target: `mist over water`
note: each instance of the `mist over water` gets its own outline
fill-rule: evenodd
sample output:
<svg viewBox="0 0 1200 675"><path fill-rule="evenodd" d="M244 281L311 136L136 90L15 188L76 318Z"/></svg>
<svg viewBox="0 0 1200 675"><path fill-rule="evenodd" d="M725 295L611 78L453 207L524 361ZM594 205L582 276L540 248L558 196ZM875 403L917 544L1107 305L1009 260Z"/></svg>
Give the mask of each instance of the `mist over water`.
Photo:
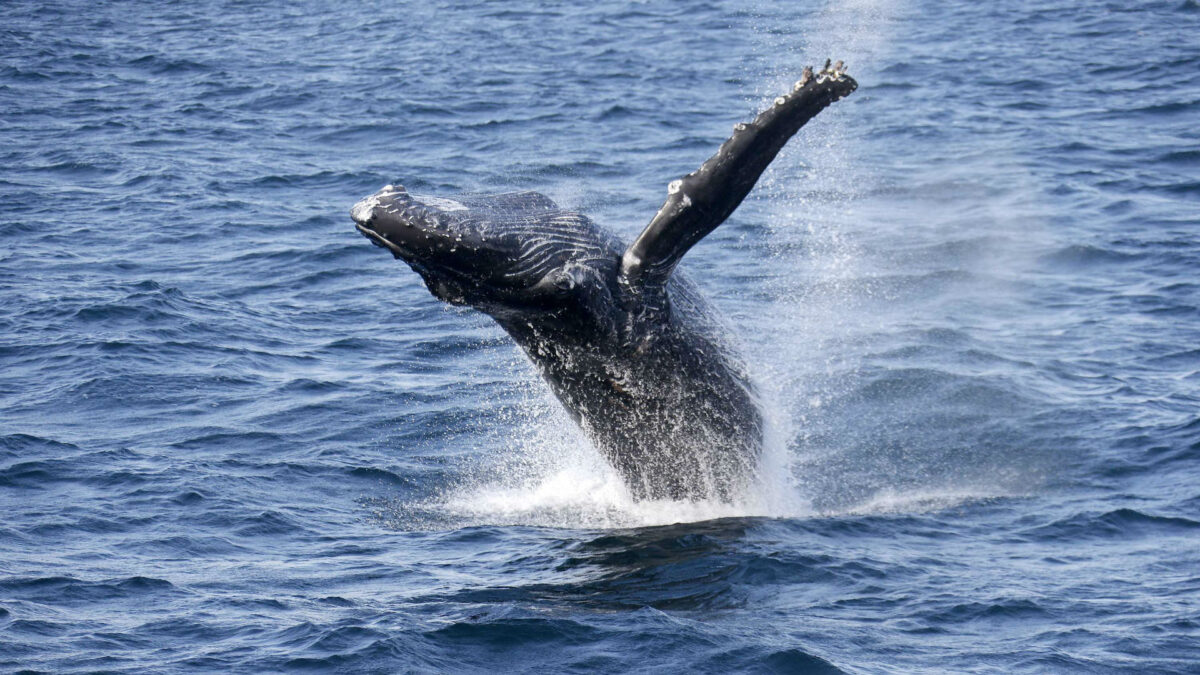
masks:
<svg viewBox="0 0 1200 675"><path fill-rule="evenodd" d="M0 670L43 672L996 672L1193 672L1198 658L1200 486L1200 249L1196 235L1200 8L1190 0L1123 5L1052 2L954 5L912 2L505 5L299 5L5 3L0 12L0 511ZM737 503L636 502L506 336L484 315L437 303L414 274L354 232L347 209L388 182L425 194L536 189L631 240L663 201L668 183L698 166L743 122L825 57L845 60L861 87L801 130L736 215L689 253L681 268L715 304L754 374L770 424L758 483Z"/></svg>

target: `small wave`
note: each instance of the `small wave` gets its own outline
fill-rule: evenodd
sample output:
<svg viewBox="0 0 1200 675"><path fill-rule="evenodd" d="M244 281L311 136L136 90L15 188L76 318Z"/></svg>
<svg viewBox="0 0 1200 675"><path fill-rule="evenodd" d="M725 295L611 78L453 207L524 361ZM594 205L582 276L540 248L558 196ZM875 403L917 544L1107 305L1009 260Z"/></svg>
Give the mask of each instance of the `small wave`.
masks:
<svg viewBox="0 0 1200 675"><path fill-rule="evenodd" d="M600 112L595 118L598 121L603 121L627 119L636 115L635 111L623 105L615 104Z"/></svg>
<svg viewBox="0 0 1200 675"><path fill-rule="evenodd" d="M690 630L681 630L677 620L658 610L640 607L626 615L627 628L615 631L602 624L512 611L481 614L426 632L421 636L437 650L426 657L436 669L490 672L500 671L631 672L678 670L704 672L785 672L830 675L844 672L828 660L795 646L782 647L776 643L758 644L752 640L733 645L704 639L698 643ZM477 651L477 645L504 645L504 653ZM462 653L463 647L473 648L469 655Z"/></svg>
<svg viewBox="0 0 1200 675"><path fill-rule="evenodd" d="M602 637L598 629L570 619L521 617L490 617L480 621L462 621L424 633L427 638L437 643L462 644L473 645L490 643L507 645L536 644L544 649L550 644L558 643L565 646L596 641Z"/></svg>
<svg viewBox="0 0 1200 675"><path fill-rule="evenodd" d="M529 127L536 129L543 129L551 123L563 119L563 115L559 112L526 117L512 117L500 119L492 118L462 125L464 129L482 129L495 130L503 128L508 133L513 133L509 130L516 128Z"/></svg>
<svg viewBox="0 0 1200 675"><path fill-rule="evenodd" d="M388 483L394 485L410 486L414 481L400 474L394 473L390 471L372 467L356 467L346 472L349 476L355 478Z"/></svg>
<svg viewBox="0 0 1200 675"><path fill-rule="evenodd" d="M313 173L274 174L254 178L247 183L247 187L254 189L281 187L298 187L311 189L341 187L359 180L363 177L356 173L336 171L320 171ZM323 218L315 222L326 223L327 219ZM310 218L308 222L314 222Z"/></svg>
<svg viewBox="0 0 1200 675"><path fill-rule="evenodd" d="M0 582L0 589L14 597L34 602L89 601L108 600L137 597L167 592L177 592L176 587L166 580L148 577L138 576L102 581L88 581L66 576L54 577L19 577L6 579Z"/></svg>
<svg viewBox="0 0 1200 675"><path fill-rule="evenodd" d="M885 91L890 89L901 90L909 90L919 88L916 83L904 81L898 81L894 82L882 82L870 85L864 86L860 84L860 87L866 91Z"/></svg>
<svg viewBox="0 0 1200 675"><path fill-rule="evenodd" d="M1200 106L1200 99L1189 101L1173 101L1165 103L1153 104L1134 108L1120 112L1126 114L1130 113L1156 116L1160 116L1178 113L1194 113Z"/></svg>
<svg viewBox="0 0 1200 675"><path fill-rule="evenodd" d="M1146 189L1174 196L1183 196L1187 197L1200 196L1200 181L1183 181L1181 182L1153 185L1147 185Z"/></svg>
<svg viewBox="0 0 1200 675"><path fill-rule="evenodd" d="M1174 352L1164 355L1147 359L1146 363L1158 366L1174 369L1189 367L1194 368L1200 368L1200 349L1192 349ZM1187 313L1195 317L1195 308L1189 308L1192 311Z"/></svg>
<svg viewBox="0 0 1200 675"><path fill-rule="evenodd" d="M1200 150L1178 150L1165 153L1154 159L1156 163L1176 164L1190 166L1200 164Z"/></svg>
<svg viewBox="0 0 1200 675"><path fill-rule="evenodd" d="M128 61L128 65L144 70L153 74L159 75L208 72L214 69L209 65L185 59L173 58L166 58L158 55L150 54Z"/></svg>
<svg viewBox="0 0 1200 675"><path fill-rule="evenodd" d="M344 383L306 378L295 378L287 381L275 389L275 393L282 395L305 395L327 393L344 390Z"/></svg>
<svg viewBox="0 0 1200 675"><path fill-rule="evenodd" d="M263 94L254 95L248 100L233 107L236 109L255 112L268 111L276 113L281 110L286 110L310 104L319 99L314 92L272 91Z"/></svg>
<svg viewBox="0 0 1200 675"><path fill-rule="evenodd" d="M1029 406L1026 398L1001 382L979 377L957 374L940 368L882 368L875 372L865 371L862 385L847 393L844 402L861 405L874 406L885 404L894 409L900 402L911 401L924 406L926 401L936 402L925 410L925 414L934 414L938 411L951 412L956 410L971 413L987 410L992 412L1024 410Z"/></svg>
<svg viewBox="0 0 1200 675"><path fill-rule="evenodd" d="M404 637L374 640L352 653L334 654L326 656L298 657L291 658L281 664L280 670L313 670L319 672L340 672L353 673L374 671L378 663L402 663L410 666L426 659L417 659ZM439 668L425 668L430 671L449 672L462 669L462 655L455 659L451 659Z"/></svg>
<svg viewBox="0 0 1200 675"><path fill-rule="evenodd" d="M1047 264L1075 268L1084 268L1109 264L1119 264L1132 262L1142 259L1141 255L1123 253L1109 249L1104 249L1089 245L1071 245L1049 254L1042 256L1041 260Z"/></svg>
<svg viewBox="0 0 1200 675"><path fill-rule="evenodd" d="M94 180L114 175L121 170L117 168L84 161L72 160L50 164L29 166L27 170L61 175L63 177L78 180Z"/></svg>
<svg viewBox="0 0 1200 675"><path fill-rule="evenodd" d="M136 545L140 553L167 557L175 559L194 559L221 558L243 553L247 550L223 537L209 536L174 536L140 542ZM222 527L227 523L221 523Z"/></svg>
<svg viewBox="0 0 1200 675"><path fill-rule="evenodd" d="M322 635L307 646L307 649L330 652L352 652L361 650L387 637L388 633L370 628L359 626L347 626L337 628Z"/></svg>
<svg viewBox="0 0 1200 675"><path fill-rule="evenodd" d="M1049 611L1036 601L1029 599L1006 599L993 602L974 602L957 604L943 611L932 614L925 617L928 621L939 624L956 624L975 621L991 622L1008 620L1023 621L1048 615Z"/></svg>
<svg viewBox="0 0 1200 675"><path fill-rule="evenodd" d="M174 504L181 506L192 506L202 503L205 499L203 494L194 490L188 490L176 494L170 501Z"/></svg>
<svg viewBox="0 0 1200 675"><path fill-rule="evenodd" d="M412 125L382 121L375 123L347 124L329 130L323 131L316 136L315 140L325 145L359 142L377 142L385 140L392 141L396 139L402 139L412 132ZM423 110L424 114L431 117L447 117L455 115L453 111L430 107ZM411 189L419 187L416 183L404 182L403 184Z"/></svg>
<svg viewBox="0 0 1200 675"><path fill-rule="evenodd" d="M796 648L791 648L773 652L761 657L761 663L769 672L792 673L803 673L807 675L835 675L849 672L841 669L825 659ZM723 657L717 661L718 669L727 661Z"/></svg>
<svg viewBox="0 0 1200 675"><path fill-rule="evenodd" d="M82 450L79 446L29 434L17 433L0 436L0 449L15 455L28 458L33 453L44 451L50 452L56 455L63 453L79 452Z"/></svg>
<svg viewBox="0 0 1200 675"><path fill-rule="evenodd" d="M283 535L293 535L305 532L307 528L297 519L277 511L265 511L255 516L240 518L233 525L233 532L240 536L253 538L260 537L271 537Z"/></svg>
<svg viewBox="0 0 1200 675"><path fill-rule="evenodd" d="M207 433L170 444L169 446L184 450L202 449L214 447L222 447L226 448L241 447L253 449L259 449L283 444L286 438L276 433L260 431L235 431L203 429L214 433Z"/></svg>
<svg viewBox="0 0 1200 675"><path fill-rule="evenodd" d="M43 489L51 483L64 480L59 464L52 462L40 462L36 461L16 463L0 471L0 487L16 489Z"/></svg>
<svg viewBox="0 0 1200 675"><path fill-rule="evenodd" d="M1133 509L1122 508L1102 513L1088 513L1078 514L1041 526L1025 530L1024 538L1035 540L1127 539L1154 536L1193 536L1200 528L1200 522L1186 518L1150 515Z"/></svg>
<svg viewBox="0 0 1200 675"><path fill-rule="evenodd" d="M18 619L9 623L6 627L7 632L18 635L31 635L45 637L56 637L66 634L71 628L70 624L32 619Z"/></svg>

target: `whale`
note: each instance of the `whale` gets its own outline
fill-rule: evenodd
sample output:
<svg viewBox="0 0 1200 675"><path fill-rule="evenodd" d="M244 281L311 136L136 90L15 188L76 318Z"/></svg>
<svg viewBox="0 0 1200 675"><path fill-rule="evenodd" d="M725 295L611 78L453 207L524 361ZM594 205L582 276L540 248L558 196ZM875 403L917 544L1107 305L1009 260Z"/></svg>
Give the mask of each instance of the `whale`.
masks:
<svg viewBox="0 0 1200 675"><path fill-rule="evenodd" d="M350 212L357 231L417 272L435 299L487 313L522 349L564 408L620 476L635 500L716 500L732 503L747 493L757 476L765 426L756 388L721 319L678 265L684 255L735 211L785 144L815 115L858 88L841 63L827 63L817 72L807 66L794 86L751 120L735 124L732 135L698 169L668 184L665 202L630 244L580 213L563 208L541 193L526 191L491 194L426 195L411 193L401 185L388 185L354 205Z"/></svg>

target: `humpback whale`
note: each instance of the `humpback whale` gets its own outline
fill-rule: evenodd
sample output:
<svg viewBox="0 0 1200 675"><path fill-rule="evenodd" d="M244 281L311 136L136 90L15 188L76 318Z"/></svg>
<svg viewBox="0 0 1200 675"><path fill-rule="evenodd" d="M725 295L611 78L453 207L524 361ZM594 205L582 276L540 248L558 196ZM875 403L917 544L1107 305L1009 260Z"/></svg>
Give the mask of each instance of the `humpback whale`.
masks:
<svg viewBox="0 0 1200 675"><path fill-rule="evenodd" d="M358 231L408 264L439 300L473 307L491 316L523 349L565 408L621 476L636 499L736 499L750 484L756 471L764 426L753 386L742 362L728 344L709 306L676 266L687 251L731 215L784 145L811 118L858 87L841 65L827 63L818 73L807 67L794 87L749 122L737 124L731 137L700 168L669 184L666 201L635 240L628 245L581 214L562 208L540 192L422 196L392 184L355 204L350 213Z"/></svg>

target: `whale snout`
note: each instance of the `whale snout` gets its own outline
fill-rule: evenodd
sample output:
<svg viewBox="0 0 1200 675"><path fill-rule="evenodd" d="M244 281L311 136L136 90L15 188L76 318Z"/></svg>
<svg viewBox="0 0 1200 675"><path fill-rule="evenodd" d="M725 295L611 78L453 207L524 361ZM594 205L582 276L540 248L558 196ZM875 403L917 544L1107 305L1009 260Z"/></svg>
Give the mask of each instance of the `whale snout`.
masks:
<svg viewBox="0 0 1200 675"><path fill-rule="evenodd" d="M376 193L361 200L351 208L350 214L359 232L376 244L389 250L397 257L428 265L455 266L461 267L470 264L463 256L480 248L481 238L476 228L469 224L469 209L464 203L450 199L410 194L403 186L387 185Z"/></svg>
<svg viewBox="0 0 1200 675"><path fill-rule="evenodd" d="M402 217L408 201L408 194L404 187L388 184L377 192L357 202L350 210L350 214L357 230L378 246L389 249L395 257L409 259L414 253L412 246L413 242L398 236L404 225L412 224Z"/></svg>
<svg viewBox="0 0 1200 675"><path fill-rule="evenodd" d="M382 211L386 212L395 202L397 197L408 194L403 186L395 186L389 184L376 193L361 200L354 205L350 212L352 219L360 225L367 225Z"/></svg>

